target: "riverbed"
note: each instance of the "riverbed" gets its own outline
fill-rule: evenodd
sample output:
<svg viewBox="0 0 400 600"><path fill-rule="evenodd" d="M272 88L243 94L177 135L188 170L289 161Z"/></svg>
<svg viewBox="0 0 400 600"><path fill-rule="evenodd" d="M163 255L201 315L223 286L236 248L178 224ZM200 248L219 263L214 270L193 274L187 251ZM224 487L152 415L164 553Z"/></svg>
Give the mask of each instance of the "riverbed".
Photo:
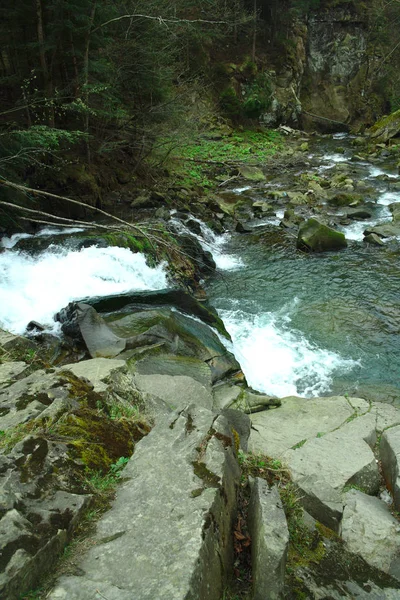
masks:
<svg viewBox="0 0 400 600"><path fill-rule="evenodd" d="M368 190L371 219L346 223L338 211L331 217L349 240L348 249L321 254L307 254L296 250L296 231L281 228L284 206L276 206L276 214L250 222L251 232L217 234L200 221L201 235L193 233L212 254L217 265L217 272L206 278L204 284L210 303L216 307L232 337L232 348L252 388L279 397L290 395L313 396L358 393L386 401L400 398L399 382L400 364L400 288L399 239L386 239L383 247L372 246L363 242L363 230L372 224L390 220L389 204L400 200L396 168L389 157L372 161L358 159L350 137L334 136L311 143L304 169L318 180L329 176L342 163L351 164L351 178L364 182ZM40 321L57 334L52 315L73 299L121 293L132 290L161 289L168 285L165 266L149 267L143 255L121 248L75 248L56 241L57 230L43 230L41 236L52 235L52 244L42 252L33 255L18 249L19 236L3 238L0 256L0 326L21 334L30 320ZM275 174L265 184L232 186L231 193L245 194L256 200L273 191L289 189L292 181L300 176L299 169L295 166L281 174Z"/></svg>

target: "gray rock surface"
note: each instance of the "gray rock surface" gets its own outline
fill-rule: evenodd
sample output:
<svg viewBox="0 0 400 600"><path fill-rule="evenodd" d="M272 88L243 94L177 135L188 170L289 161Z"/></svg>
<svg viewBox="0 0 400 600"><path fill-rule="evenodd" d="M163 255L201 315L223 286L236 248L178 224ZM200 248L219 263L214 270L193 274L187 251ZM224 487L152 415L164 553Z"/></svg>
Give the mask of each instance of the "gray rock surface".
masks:
<svg viewBox="0 0 400 600"><path fill-rule="evenodd" d="M276 486L269 488L268 482L257 477L253 482L249 507L249 530L252 541L252 554L253 600L278 600L283 597L283 593L286 563L289 541L289 533L283 508L278 490Z"/></svg>
<svg viewBox="0 0 400 600"><path fill-rule="evenodd" d="M400 511L400 425L386 430L382 436L380 447L380 456L382 463L383 474L387 483L393 494L394 503L397 511Z"/></svg>
<svg viewBox="0 0 400 600"><path fill-rule="evenodd" d="M361 399L346 398L342 396L333 396L335 397L309 399L294 397L283 398L281 407L277 410L271 410L251 415L252 425L252 430L249 442L249 449L255 452L261 452L277 458L284 457L288 450L310 438L332 431L344 424L353 415L366 413L369 409L369 403Z"/></svg>
<svg viewBox="0 0 400 600"><path fill-rule="evenodd" d="M95 392L99 393L107 391L107 379L117 370L123 369L127 366L125 360L117 359L96 358L76 363L68 364L62 367L61 371L66 370L71 372L76 376L80 378L84 378L92 384Z"/></svg>
<svg viewBox="0 0 400 600"><path fill-rule="evenodd" d="M206 600L219 600L232 561L231 534L236 502L236 488L239 478L239 471L234 457L229 429L225 420L200 407L190 407L156 426L149 435L138 444L134 455L124 473L125 481L119 490L114 506L99 522L93 546L81 561L82 577L62 577L49 597L52 600L63 598L70 600L96 598L96 593L107 598L133 598L137 600L175 600L191 598Z"/></svg>
<svg viewBox="0 0 400 600"><path fill-rule="evenodd" d="M344 495L345 506L342 523L342 537L350 551L361 556L369 564L395 577L400 580L400 524L391 514L387 504L375 497L369 496L357 490L353 489Z"/></svg>
<svg viewBox="0 0 400 600"><path fill-rule="evenodd" d="M378 492L380 482L378 466L374 455L368 444L364 440L364 436L369 437L371 434L367 427L362 427L357 438L355 427L348 429L353 423L349 423L345 426L320 438L315 438L307 442L299 449L290 451L287 456L287 461L294 481L301 491L303 506L312 516L335 531L340 533L340 520L343 510L343 504L341 494L346 486L353 485L359 486L369 494L374 494Z"/></svg>

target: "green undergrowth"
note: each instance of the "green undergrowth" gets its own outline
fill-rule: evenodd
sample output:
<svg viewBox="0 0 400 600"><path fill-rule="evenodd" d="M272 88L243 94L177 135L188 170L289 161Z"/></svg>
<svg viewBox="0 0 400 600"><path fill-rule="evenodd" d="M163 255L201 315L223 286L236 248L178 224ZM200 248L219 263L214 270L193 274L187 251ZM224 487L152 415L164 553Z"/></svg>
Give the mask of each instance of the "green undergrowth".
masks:
<svg viewBox="0 0 400 600"><path fill-rule="evenodd" d="M230 170L237 164L261 165L283 148L283 140L279 132L273 130L259 131L246 130L242 132L235 132L230 135L214 136L219 139L210 139L206 136L197 135L196 138L167 141L163 149L166 158L165 164L180 184L190 187L197 186L207 189L215 187L217 178L221 178L226 174L227 179L230 175ZM158 160L162 157L152 157Z"/></svg>

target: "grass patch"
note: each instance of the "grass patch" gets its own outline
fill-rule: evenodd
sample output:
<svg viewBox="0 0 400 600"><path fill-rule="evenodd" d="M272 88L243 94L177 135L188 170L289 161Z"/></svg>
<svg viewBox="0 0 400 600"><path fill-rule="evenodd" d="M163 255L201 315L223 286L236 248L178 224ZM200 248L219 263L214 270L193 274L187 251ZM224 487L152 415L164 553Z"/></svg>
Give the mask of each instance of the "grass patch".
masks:
<svg viewBox="0 0 400 600"><path fill-rule="evenodd" d="M196 139L167 140L163 148L168 166L173 172L181 185L189 187L198 186L207 189L215 187L215 178L226 173L227 168L229 169L237 163L253 165L261 165L283 148L283 139L279 132L272 130L263 132L247 130L242 132L236 132L229 136L225 136L220 139L208 139L199 135ZM158 160L161 157L152 157Z"/></svg>

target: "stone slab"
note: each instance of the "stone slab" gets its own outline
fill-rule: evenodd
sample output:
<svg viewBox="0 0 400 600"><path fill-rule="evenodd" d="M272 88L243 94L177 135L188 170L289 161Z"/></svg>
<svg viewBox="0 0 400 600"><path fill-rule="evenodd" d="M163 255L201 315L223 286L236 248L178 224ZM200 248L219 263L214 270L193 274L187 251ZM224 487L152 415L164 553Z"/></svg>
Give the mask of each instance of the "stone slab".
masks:
<svg viewBox="0 0 400 600"><path fill-rule="evenodd" d="M315 438L305 443L302 447L287 453L287 461L294 481L303 494L302 502L306 510L315 518L336 531L340 533L340 518L343 511L343 504L341 500L341 494L346 486L357 485L368 493L373 494L378 493L380 481L378 466L374 454L364 438L368 438L371 432L371 419L368 419L369 428L365 420L361 426L357 426L357 421L365 419L361 417L342 428L327 434L320 438Z"/></svg>
<svg viewBox="0 0 400 600"><path fill-rule="evenodd" d="M257 477L253 482L249 507L249 529L252 542L252 558L253 600L280 600L283 596L286 562L289 543L289 533L285 515L279 493L276 486L269 488L268 482Z"/></svg>
<svg viewBox="0 0 400 600"><path fill-rule="evenodd" d="M350 399L340 396L310 399L294 397L282 398L282 405L276 410L265 411L251 416L252 424L252 430L249 442L249 449L254 452L260 452L275 457L283 457L287 451L305 440L315 437L319 434L329 432L341 426L356 412L362 414L369 410L369 403L361 399Z"/></svg>
<svg viewBox="0 0 400 600"><path fill-rule="evenodd" d="M396 426L385 431L382 436L380 446L380 455L383 473L388 486L392 493L396 510L400 512L400 426Z"/></svg>
<svg viewBox="0 0 400 600"><path fill-rule="evenodd" d="M400 523L392 516L388 507L384 502L375 497L369 496L357 490L353 489L344 495L345 506L342 523L342 537L350 551L361 556L368 564L381 570L400 580Z"/></svg>
<svg viewBox="0 0 400 600"><path fill-rule="evenodd" d="M218 417L204 408L194 406L178 412L156 425L150 434L138 443L134 455L124 471L124 482L118 491L115 503L99 522L93 546L80 561L81 577L67 576L62 578L47 598L51 599L86 600L90 598L129 598L137 600L183 600L189 598L198 598L204 600L220 600L233 561L231 535L236 505L236 495L240 474L234 455L228 425L223 417Z"/></svg>
<svg viewBox="0 0 400 600"><path fill-rule="evenodd" d="M110 376L113 371L124 368L126 364L125 360L101 358L96 358L63 366L60 370L68 370L78 377L87 379L94 387L94 391L98 393L106 391L107 387L105 380Z"/></svg>

